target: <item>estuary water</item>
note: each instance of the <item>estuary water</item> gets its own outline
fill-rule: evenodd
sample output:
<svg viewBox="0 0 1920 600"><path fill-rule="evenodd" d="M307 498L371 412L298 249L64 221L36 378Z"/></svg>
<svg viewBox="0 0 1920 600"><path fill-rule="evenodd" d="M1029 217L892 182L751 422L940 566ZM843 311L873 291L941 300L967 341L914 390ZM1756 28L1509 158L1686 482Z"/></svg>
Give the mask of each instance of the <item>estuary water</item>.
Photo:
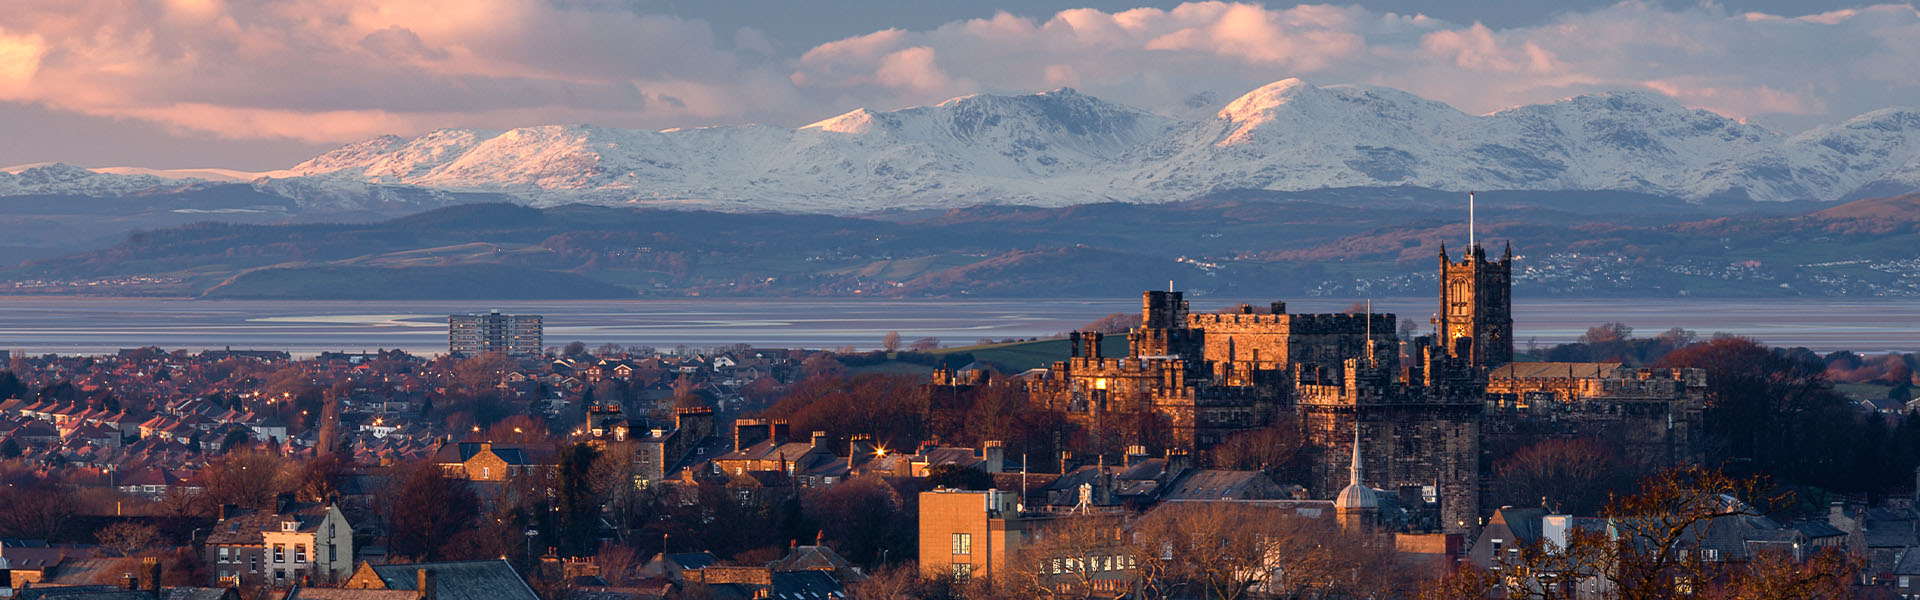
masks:
<svg viewBox="0 0 1920 600"><path fill-rule="evenodd" d="M595 301L277 301L91 298L0 297L0 349L36 354L108 353L133 347L284 350L301 357L321 352L396 349L428 355L446 352L448 314L489 311L543 315L547 346L578 340L593 346L610 343L671 348L682 345L698 348L740 343L779 348L875 348L888 331L898 331L905 341L932 336L946 345L968 345L978 340L1045 336L1073 329L1113 312L1138 313L1138 296L1095 299L1024 299L850 300L828 299L687 299ZM1920 299L1782 299L1748 300L1678 298L1670 299L1518 299L1514 306L1518 345L1530 339L1543 346L1573 340L1591 326L1610 321L1625 322L1645 337L1678 326L1706 335L1720 331L1750 336L1772 345L1869 352L1920 352ZM1430 298L1373 299L1373 310L1415 320L1423 332L1435 306ZM1354 304L1354 299L1288 300L1291 313L1339 312ZM1198 298L1191 301L1194 312L1216 310L1244 301L1264 306L1267 300Z"/></svg>

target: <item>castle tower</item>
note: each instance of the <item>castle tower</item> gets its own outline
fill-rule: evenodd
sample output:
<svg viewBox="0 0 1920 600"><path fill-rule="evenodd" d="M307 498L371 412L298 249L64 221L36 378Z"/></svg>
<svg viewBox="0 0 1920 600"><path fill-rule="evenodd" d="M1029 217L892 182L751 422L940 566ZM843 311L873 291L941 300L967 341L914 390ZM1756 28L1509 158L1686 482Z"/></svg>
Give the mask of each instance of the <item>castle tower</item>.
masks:
<svg viewBox="0 0 1920 600"><path fill-rule="evenodd" d="M1483 248L1477 243L1470 246L1460 262L1452 262L1443 243L1439 253L1439 310L1434 321L1439 340L1448 356L1464 360L1476 370L1491 369L1511 362L1513 354L1513 323L1511 309L1511 271L1512 257L1510 243L1499 261L1488 261Z"/></svg>
<svg viewBox="0 0 1920 600"><path fill-rule="evenodd" d="M1335 499L1336 517L1342 529L1349 531L1368 531L1378 524L1379 503L1376 492L1363 483L1363 471L1360 447L1360 435L1356 424L1350 471L1350 482Z"/></svg>

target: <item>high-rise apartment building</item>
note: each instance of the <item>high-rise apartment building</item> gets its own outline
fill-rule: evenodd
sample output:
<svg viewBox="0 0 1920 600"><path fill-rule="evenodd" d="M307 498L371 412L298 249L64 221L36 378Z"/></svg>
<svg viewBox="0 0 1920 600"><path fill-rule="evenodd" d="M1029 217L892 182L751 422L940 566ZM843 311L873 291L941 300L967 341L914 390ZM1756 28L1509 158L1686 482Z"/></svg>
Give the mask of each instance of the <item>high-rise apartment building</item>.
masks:
<svg viewBox="0 0 1920 600"><path fill-rule="evenodd" d="M543 334L542 317L538 315L505 315L496 310L491 312L449 316L449 350L452 354L470 356L488 352L499 352L516 356L529 356L541 354L543 346Z"/></svg>

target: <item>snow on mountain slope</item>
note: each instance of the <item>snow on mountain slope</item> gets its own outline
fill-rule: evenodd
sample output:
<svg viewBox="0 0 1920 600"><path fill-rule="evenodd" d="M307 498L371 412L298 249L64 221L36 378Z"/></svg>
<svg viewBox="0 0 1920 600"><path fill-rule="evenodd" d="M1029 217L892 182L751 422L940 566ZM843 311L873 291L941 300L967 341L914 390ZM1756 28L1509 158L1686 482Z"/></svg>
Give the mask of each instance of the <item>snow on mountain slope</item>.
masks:
<svg viewBox="0 0 1920 600"><path fill-rule="evenodd" d="M94 196L123 196L158 189L179 187L200 182L200 179L169 177L143 173L120 174L97 171L62 163L52 163L9 169L16 172L0 171L0 196L35 194L70 194Z"/></svg>
<svg viewBox="0 0 1920 600"><path fill-rule="evenodd" d="M1475 116L1402 91L1366 86L1315 86L1290 78L1258 88L1205 114L1190 106L1168 116L1105 102L1069 89L1020 96L976 95L891 112L859 109L800 128L741 126L642 131L580 125L527 127L505 131L443 129L412 139L386 136L345 146L285 170L261 174L252 185L320 210L429 198L435 202L460 202L457 192L497 193L539 206L581 202L751 210L846 213L898 207L940 208L990 203L1060 205L1102 201L1161 202L1230 189L1307 190L1342 187L1415 186L1453 190L1621 190L1684 198L1747 197L1757 200L1840 199L1920 190L1920 110L1888 109L1789 137L1641 91L1595 94ZM123 194L176 182L135 172L123 178L57 165L0 177L0 195L56 189L80 193Z"/></svg>
<svg viewBox="0 0 1920 600"><path fill-rule="evenodd" d="M1864 114L1836 125L1819 127L1794 136L1777 145L1752 153L1719 161L1699 171L1687 189L1688 197L1744 196L1760 200L1806 198L1828 201L1900 194L1920 189L1920 109L1888 108Z"/></svg>

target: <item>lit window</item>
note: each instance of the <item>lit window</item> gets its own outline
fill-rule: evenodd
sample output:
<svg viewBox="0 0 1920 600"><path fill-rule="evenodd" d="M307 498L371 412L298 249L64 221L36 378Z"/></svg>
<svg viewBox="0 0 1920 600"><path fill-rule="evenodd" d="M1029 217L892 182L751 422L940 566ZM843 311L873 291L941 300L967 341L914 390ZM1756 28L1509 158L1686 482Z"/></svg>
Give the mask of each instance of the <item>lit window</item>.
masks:
<svg viewBox="0 0 1920 600"><path fill-rule="evenodd" d="M307 562L307 550L305 544L296 544L295 547L294 562L302 564Z"/></svg>
<svg viewBox="0 0 1920 600"><path fill-rule="evenodd" d="M955 583L964 584L969 582L973 565L968 563L957 563L952 565L952 575Z"/></svg>
<svg viewBox="0 0 1920 600"><path fill-rule="evenodd" d="M952 536L952 555L971 555L971 533L954 533Z"/></svg>

